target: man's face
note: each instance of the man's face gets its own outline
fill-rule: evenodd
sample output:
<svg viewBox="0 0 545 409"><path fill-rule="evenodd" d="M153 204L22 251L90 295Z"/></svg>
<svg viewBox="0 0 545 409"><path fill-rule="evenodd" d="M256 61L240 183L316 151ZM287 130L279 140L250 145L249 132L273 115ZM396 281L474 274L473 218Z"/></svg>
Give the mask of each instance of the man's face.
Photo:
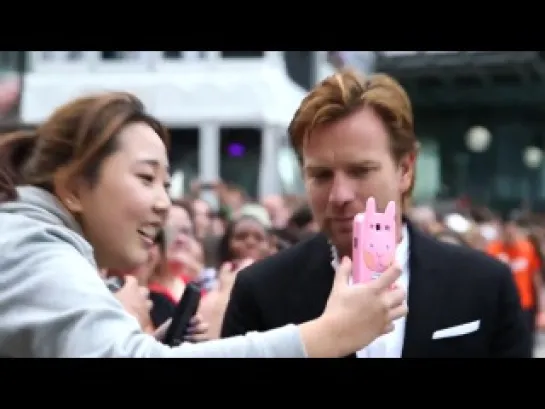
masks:
<svg viewBox="0 0 545 409"><path fill-rule="evenodd" d="M365 107L338 121L316 128L305 142L302 151L305 184L310 203L315 219L321 230L325 232L336 246L342 255L350 255L353 219L356 214L364 211L367 199L371 196L375 198L378 212L383 212L391 199L396 202L398 226L401 219L401 197L410 187L414 166L415 154L411 153L402 158L397 164L391 154L388 132L380 118L373 109Z"/></svg>

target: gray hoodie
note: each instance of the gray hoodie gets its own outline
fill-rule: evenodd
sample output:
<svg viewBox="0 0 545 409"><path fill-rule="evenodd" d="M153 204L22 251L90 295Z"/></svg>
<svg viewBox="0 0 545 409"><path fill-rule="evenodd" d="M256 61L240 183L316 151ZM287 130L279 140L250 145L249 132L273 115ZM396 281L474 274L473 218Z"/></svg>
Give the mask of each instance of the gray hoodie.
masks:
<svg viewBox="0 0 545 409"><path fill-rule="evenodd" d="M274 357L306 357L298 327L290 325L264 333L251 333L245 336L194 344L186 343L174 349L164 345L142 332L136 319L127 313L119 301L111 294L98 274L91 246L83 237L77 223L54 196L39 188L26 186L18 188L19 200L0 204L0 356L9 357Z"/></svg>

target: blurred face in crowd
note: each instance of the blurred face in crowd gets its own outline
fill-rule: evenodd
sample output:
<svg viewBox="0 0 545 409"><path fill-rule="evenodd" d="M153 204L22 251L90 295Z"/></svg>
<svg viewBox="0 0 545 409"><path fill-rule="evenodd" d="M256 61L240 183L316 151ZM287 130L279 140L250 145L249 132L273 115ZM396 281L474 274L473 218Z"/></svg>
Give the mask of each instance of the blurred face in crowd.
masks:
<svg viewBox="0 0 545 409"><path fill-rule="evenodd" d="M229 244L230 249L235 259L240 260L248 258L255 260L259 260L269 253L269 237L263 225L253 218L245 217L236 222Z"/></svg>
<svg viewBox="0 0 545 409"><path fill-rule="evenodd" d="M101 167L98 182L92 186L83 181L79 182L66 204L70 211L78 216L86 237L94 248L96 259L100 267L123 269L130 269L145 263L148 259L150 249L154 246L154 241L164 223L170 203L167 191L169 181L168 160L166 149L158 134L148 125L141 123L134 123L125 127L118 136L118 150L106 158Z"/></svg>
<svg viewBox="0 0 545 409"><path fill-rule="evenodd" d="M509 243L515 242L520 233L519 227L518 227L516 223L511 221L510 221L503 223L502 232L502 238L504 242Z"/></svg>
<svg viewBox="0 0 545 409"><path fill-rule="evenodd" d="M398 223L401 219L401 195L409 190L413 173L415 154L408 154L397 163L390 152L389 135L382 121L372 108L365 107L335 122L320 126L313 130L303 145L302 153L305 182L310 204L316 221L322 230L327 233L342 255L349 255L351 247L353 218L356 214L364 211L367 199L371 196L375 197L378 212L384 212L389 201L395 200Z"/></svg>
<svg viewBox="0 0 545 409"><path fill-rule="evenodd" d="M481 233L480 228L476 227L473 227L466 233L465 238L468 244L473 248L480 251L486 251L487 241Z"/></svg>
<svg viewBox="0 0 545 409"><path fill-rule="evenodd" d="M196 199L193 203L193 210L195 217L195 233L197 237L202 238L206 235L210 227L211 221L210 215L211 209L207 202L201 199Z"/></svg>
<svg viewBox="0 0 545 409"><path fill-rule="evenodd" d="M289 217L289 213L286 207L284 200L281 196L277 195L271 195L263 198L262 204L267 210L270 216L272 223L274 227L284 227Z"/></svg>
<svg viewBox="0 0 545 409"><path fill-rule="evenodd" d="M194 226L189 214L183 207L173 205L170 209L166 223L169 229L176 234L182 234L186 236L194 236Z"/></svg>
<svg viewBox="0 0 545 409"><path fill-rule="evenodd" d="M168 216L165 229L167 241L167 255L169 262L174 262L178 261L182 263L187 262L188 256L198 259L202 259L202 249L199 243L194 237L194 229L193 224L187 211L182 207L176 206L172 206Z"/></svg>
<svg viewBox="0 0 545 409"><path fill-rule="evenodd" d="M227 189L224 195L224 200L226 205L230 207L233 211L237 211L243 206L245 202L245 198L243 193L241 190L233 187Z"/></svg>
<svg viewBox="0 0 545 409"><path fill-rule="evenodd" d="M431 207L425 206L420 206L418 207L413 207L410 211L409 216L413 223L426 232L433 234L436 229L438 224L437 219L435 212Z"/></svg>

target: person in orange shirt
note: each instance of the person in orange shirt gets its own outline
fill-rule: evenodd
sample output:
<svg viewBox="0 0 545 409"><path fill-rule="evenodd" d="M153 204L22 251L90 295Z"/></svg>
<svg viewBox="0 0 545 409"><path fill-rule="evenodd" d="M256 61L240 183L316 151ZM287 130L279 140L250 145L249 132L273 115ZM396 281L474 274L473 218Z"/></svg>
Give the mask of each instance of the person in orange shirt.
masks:
<svg viewBox="0 0 545 409"><path fill-rule="evenodd" d="M536 328L536 318L539 314L541 310L539 296L542 284L540 271L542 266L540 258L528 237L523 233L516 220L511 218L503 223L500 238L489 243L487 249L487 253L508 264L511 268L520 298L521 305L527 318L528 324L532 335L531 344L534 344L534 336Z"/></svg>

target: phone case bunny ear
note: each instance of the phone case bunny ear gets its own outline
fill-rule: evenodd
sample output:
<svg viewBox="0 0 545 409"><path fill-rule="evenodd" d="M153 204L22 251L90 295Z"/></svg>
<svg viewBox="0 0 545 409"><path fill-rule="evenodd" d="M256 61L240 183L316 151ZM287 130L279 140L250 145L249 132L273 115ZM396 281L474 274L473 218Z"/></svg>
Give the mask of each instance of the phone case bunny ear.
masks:
<svg viewBox="0 0 545 409"><path fill-rule="evenodd" d="M390 201L387 206L385 210L385 215L389 218L394 219L395 217L395 209L396 211L395 203L394 201Z"/></svg>
<svg viewBox="0 0 545 409"><path fill-rule="evenodd" d="M373 213L376 213L376 205L374 197L370 197L367 199L365 212L366 216L370 216L375 214Z"/></svg>

